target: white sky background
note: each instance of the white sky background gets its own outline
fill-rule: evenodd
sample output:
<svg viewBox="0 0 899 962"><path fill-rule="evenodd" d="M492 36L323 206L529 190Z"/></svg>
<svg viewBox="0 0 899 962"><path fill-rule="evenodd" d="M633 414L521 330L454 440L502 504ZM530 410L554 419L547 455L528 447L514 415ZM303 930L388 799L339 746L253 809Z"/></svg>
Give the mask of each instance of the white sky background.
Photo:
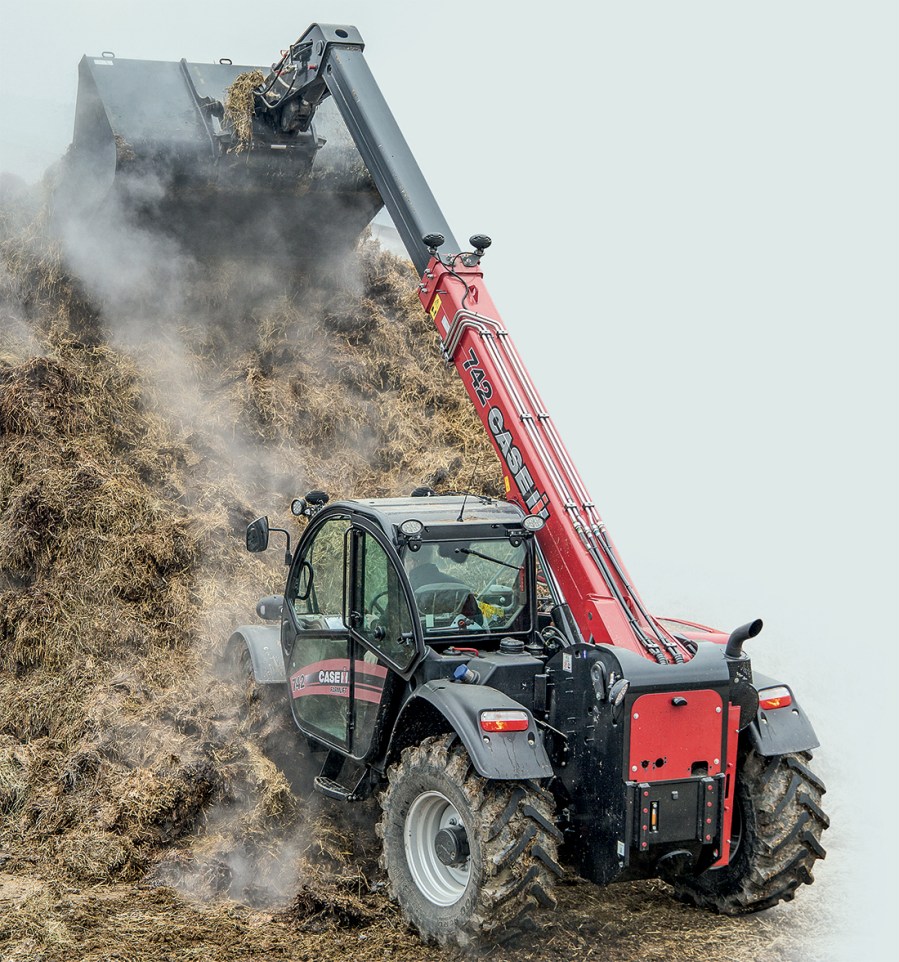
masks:
<svg viewBox="0 0 899 962"><path fill-rule="evenodd" d="M71 140L78 59L110 49L121 57L268 64L313 21L355 23L367 42L366 56L458 239L486 231L495 241L484 262L490 289L644 597L654 610L730 628L761 615L767 627L750 645L757 667L793 683L823 741L816 763L832 787L826 799L834 820L817 886L797 899L827 898L839 934L832 958L885 958L890 907L895 905L894 808L896 797L891 671L897 580L897 266L899 262L897 4L885 2L675 2L426 4L422 2L257 4L225 0L14 3L0 0L0 168L35 181Z"/></svg>

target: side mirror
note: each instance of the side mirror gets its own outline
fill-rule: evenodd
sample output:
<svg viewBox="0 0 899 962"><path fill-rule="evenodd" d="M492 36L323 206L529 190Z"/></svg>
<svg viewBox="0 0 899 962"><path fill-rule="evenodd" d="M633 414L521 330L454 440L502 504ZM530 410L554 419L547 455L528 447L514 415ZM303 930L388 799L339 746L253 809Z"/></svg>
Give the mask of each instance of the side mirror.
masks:
<svg viewBox="0 0 899 962"><path fill-rule="evenodd" d="M248 525L246 532L246 547L249 552L255 553L264 551L268 548L269 534L269 526L267 517L260 517Z"/></svg>
<svg viewBox="0 0 899 962"><path fill-rule="evenodd" d="M263 619L269 621L280 621L284 602L284 597L281 595L274 595L261 598L258 602L256 608L257 614Z"/></svg>

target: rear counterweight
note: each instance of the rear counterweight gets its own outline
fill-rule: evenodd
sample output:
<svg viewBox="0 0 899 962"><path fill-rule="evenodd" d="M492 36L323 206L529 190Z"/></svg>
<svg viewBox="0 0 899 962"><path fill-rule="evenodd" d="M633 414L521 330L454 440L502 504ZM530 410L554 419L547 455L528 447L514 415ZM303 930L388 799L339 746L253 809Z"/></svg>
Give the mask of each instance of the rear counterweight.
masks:
<svg viewBox="0 0 899 962"><path fill-rule="evenodd" d="M549 732L550 755L558 776L563 827L570 856L584 876L602 885L618 879L662 874L673 859L698 870L709 866L719 857L725 821L729 751L728 732L730 679L719 646L700 647L696 657L684 665L656 665L635 654L606 646L581 645L559 653L547 664L551 687L549 724L559 733ZM623 679L631 683L617 705L608 697L612 687Z"/></svg>

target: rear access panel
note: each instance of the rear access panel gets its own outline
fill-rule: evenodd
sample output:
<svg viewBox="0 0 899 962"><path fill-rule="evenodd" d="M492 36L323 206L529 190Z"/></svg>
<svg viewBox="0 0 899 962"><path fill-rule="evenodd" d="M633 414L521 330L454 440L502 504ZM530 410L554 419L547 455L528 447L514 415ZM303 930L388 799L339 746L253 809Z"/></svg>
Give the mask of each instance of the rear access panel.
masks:
<svg viewBox="0 0 899 962"><path fill-rule="evenodd" d="M628 761L628 779L641 782L669 781L718 775L723 771L724 753L724 708L721 695L713 689L648 693L640 696L634 701L631 710Z"/></svg>
<svg viewBox="0 0 899 962"><path fill-rule="evenodd" d="M698 779L660 783L628 783L629 793L628 803L634 813L633 830L636 847L645 853L651 846L674 843L710 845L719 837L722 823L725 781L723 775Z"/></svg>

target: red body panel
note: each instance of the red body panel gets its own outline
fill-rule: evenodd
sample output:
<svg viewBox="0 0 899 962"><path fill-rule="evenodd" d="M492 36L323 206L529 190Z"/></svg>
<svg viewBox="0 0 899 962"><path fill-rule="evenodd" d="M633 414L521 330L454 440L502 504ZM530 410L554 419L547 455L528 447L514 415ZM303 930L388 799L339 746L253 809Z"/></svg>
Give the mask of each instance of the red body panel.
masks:
<svg viewBox="0 0 899 962"><path fill-rule="evenodd" d="M693 764L706 764L708 776L720 775L724 766L724 747L722 743L722 717L724 709L721 697L716 691L706 689L689 691L683 694L687 704L675 706L672 700L681 694L675 691L643 694L633 702L630 725L629 777L642 782L665 780L687 779L694 775Z"/></svg>
<svg viewBox="0 0 899 962"><path fill-rule="evenodd" d="M729 639L729 633L704 625L678 618L658 616L658 620L662 622L664 626L674 625L677 633L697 642L711 642L722 645L726 644Z"/></svg>
<svg viewBox="0 0 899 962"><path fill-rule="evenodd" d="M604 525L554 427L514 347L485 286L480 268L464 268L457 260L452 272L433 257L421 283L420 299L437 326L447 356L457 370L501 461L508 499L519 504L526 512L541 515L547 523L536 538L551 572L557 595L567 602L585 640L622 646L651 658L647 649L638 639L634 623L650 637L659 632L684 661L691 653L661 627L651 626L606 533Z"/></svg>
<svg viewBox="0 0 899 962"><path fill-rule="evenodd" d="M739 707L730 705L728 713L726 774L727 774L721 836L721 847L718 858L712 867L720 867L728 864L730 856L730 845L736 782L740 713Z"/></svg>

